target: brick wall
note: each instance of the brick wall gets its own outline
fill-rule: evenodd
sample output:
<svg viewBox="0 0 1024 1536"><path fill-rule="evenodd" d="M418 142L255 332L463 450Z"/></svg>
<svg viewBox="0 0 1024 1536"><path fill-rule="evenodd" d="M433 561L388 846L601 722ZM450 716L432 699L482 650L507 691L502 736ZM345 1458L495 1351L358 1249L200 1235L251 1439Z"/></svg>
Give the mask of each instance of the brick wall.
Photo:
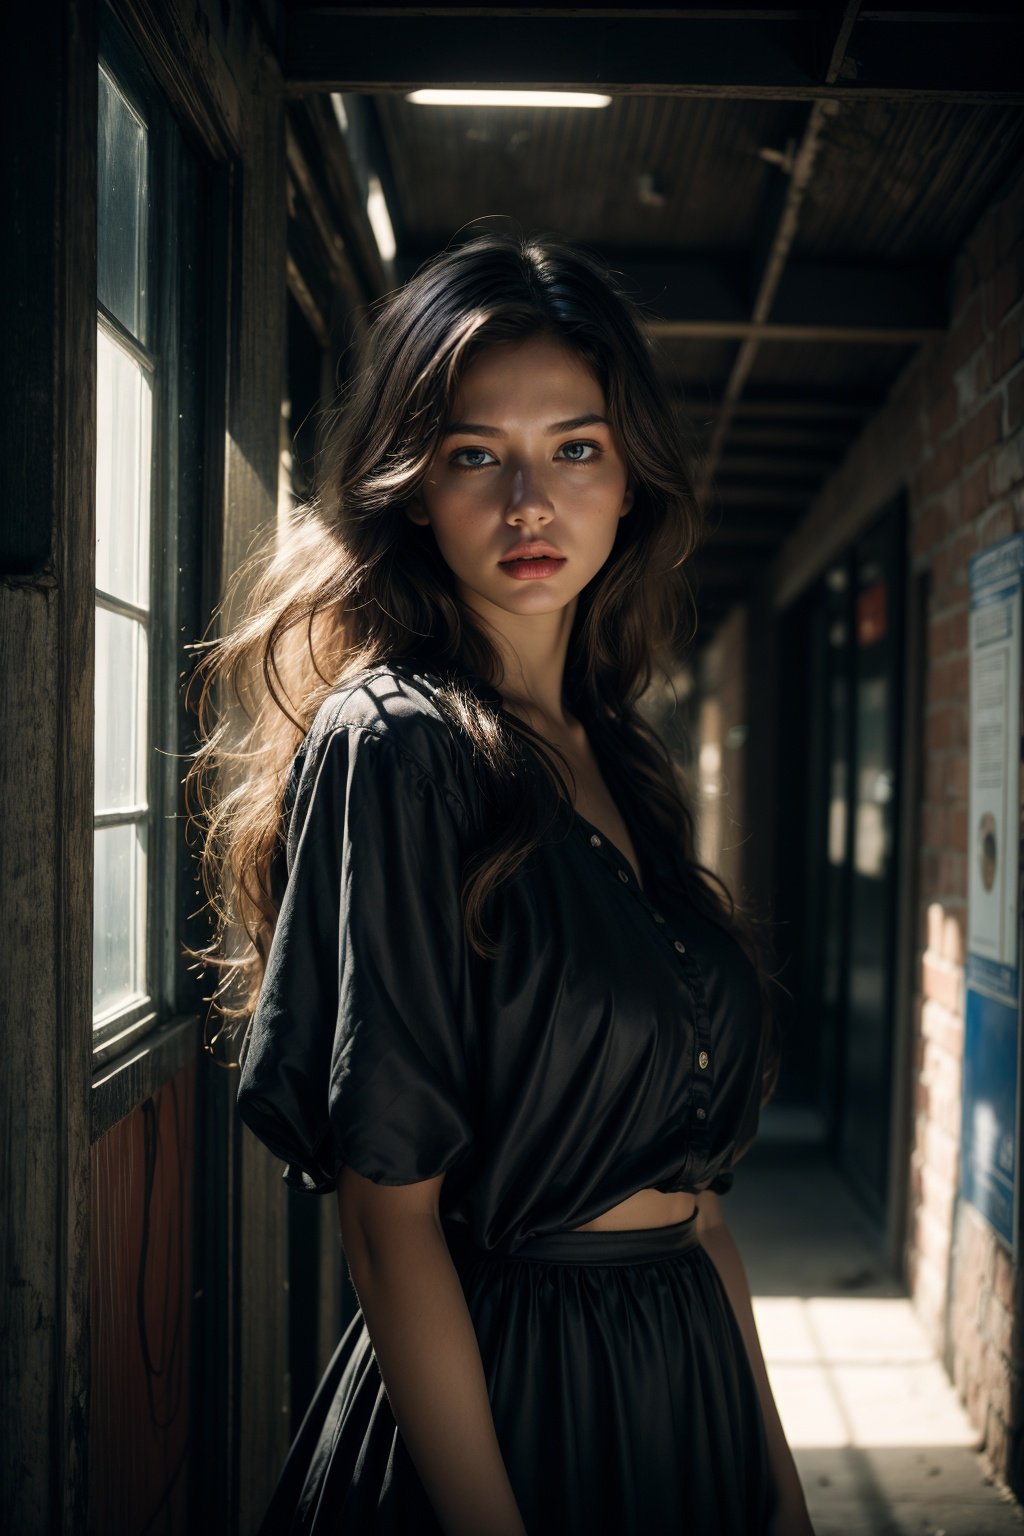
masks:
<svg viewBox="0 0 1024 1536"><path fill-rule="evenodd" d="M920 964L915 1012L915 1076L910 1217L906 1250L907 1277L921 1314L944 1358L994 1469L1024 1495L1024 1467L1021 1463L1021 1351L1014 1324L1020 1314L1019 1283L1007 1249L970 1204L958 1201L966 916L968 751L968 559L1024 525L1024 189L1020 185L986 212L955 264L951 323L947 336L919 360L922 453L911 481L914 564L930 570L925 718L926 774L920 825Z"/></svg>
<svg viewBox="0 0 1024 1536"><path fill-rule="evenodd" d="M906 1280L922 1319L955 1382L995 1470L1024 1497L1024 1451L1021 1433L1021 1349L1013 1321L1024 1316L1019 1281L1006 1250L973 1208L958 1200L967 878L968 713L968 559L973 553L1024 527L1024 177L987 209L955 262L951 278L951 325L941 338L919 351L895 382L887 400L823 490L798 533L804 550L831 551L840 514L848 509L879 510L903 486L907 488L913 568L929 576L924 687L924 780L917 832L918 926L914 968L911 1145L904 1263ZM783 551L780 570L795 557L792 549Z"/></svg>

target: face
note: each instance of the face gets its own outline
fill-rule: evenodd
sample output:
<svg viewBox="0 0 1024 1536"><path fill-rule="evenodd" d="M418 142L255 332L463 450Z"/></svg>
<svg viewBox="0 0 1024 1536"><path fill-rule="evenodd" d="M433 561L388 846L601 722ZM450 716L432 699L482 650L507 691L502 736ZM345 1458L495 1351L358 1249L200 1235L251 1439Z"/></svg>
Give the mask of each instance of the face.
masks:
<svg viewBox="0 0 1024 1536"><path fill-rule="evenodd" d="M611 551L619 521L633 505L626 462L610 423L602 389L585 361L555 339L546 336L489 346L466 369L455 401L452 418L430 464L417 503L407 510L413 521L430 526L463 600L487 617L495 607L510 615L545 614L567 607L605 563ZM546 553L556 558L508 560L520 546L529 546L520 554Z"/></svg>

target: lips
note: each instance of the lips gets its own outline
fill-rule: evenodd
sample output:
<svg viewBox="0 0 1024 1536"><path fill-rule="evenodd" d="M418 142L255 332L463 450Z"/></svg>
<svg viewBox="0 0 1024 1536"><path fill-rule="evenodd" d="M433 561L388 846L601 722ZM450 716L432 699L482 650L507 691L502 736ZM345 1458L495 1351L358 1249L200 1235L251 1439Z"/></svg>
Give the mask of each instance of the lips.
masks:
<svg viewBox="0 0 1024 1536"><path fill-rule="evenodd" d="M520 544L509 551L498 563L502 564L542 558L547 558L561 561L565 558L555 547L544 541L529 541Z"/></svg>
<svg viewBox="0 0 1024 1536"><path fill-rule="evenodd" d="M566 562L564 556L553 557L545 555L508 558L499 563L504 573L516 580L535 580L544 579L557 573Z"/></svg>

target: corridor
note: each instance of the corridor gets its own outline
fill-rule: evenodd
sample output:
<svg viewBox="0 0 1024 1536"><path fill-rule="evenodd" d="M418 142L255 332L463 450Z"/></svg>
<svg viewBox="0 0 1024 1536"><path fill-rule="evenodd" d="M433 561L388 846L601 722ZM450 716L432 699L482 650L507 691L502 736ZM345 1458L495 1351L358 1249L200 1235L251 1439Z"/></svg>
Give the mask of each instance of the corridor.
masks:
<svg viewBox="0 0 1024 1536"><path fill-rule="evenodd" d="M770 1104L763 1113L762 1130L723 1205L749 1277L756 1320L776 1400L797 1462L817 1536L999 1536L1024 1529L1024 1515L1009 1491L995 1483L975 1449L978 1439L901 1283L886 1270L871 1228L830 1160L811 1139L812 1126L798 1113Z"/></svg>
<svg viewBox="0 0 1024 1536"><path fill-rule="evenodd" d="M396 655L446 635L460 580L410 511L453 399L409 410L421 446L381 408L357 414L364 345L387 299L478 234L559 235L598 259L635 311L651 389L619 388L611 411L556 414L619 430L659 553L651 569L685 578L637 710L664 745L693 824L693 859L722 882L760 934L784 1047L778 1082L724 1207L747 1268L762 1345L818 1536L997 1536L1024 1526L1024 1147L1020 939L1024 851L1024 91L1020 7L895 7L526 6L311 0L41 0L10 27L3 453L8 482L0 528L0 772L6 791L0 992L10 1020L0 1102L9 1155L0 1261L7 1355L0 1393L0 1529L93 1536L252 1536L354 1307L334 1202L296 1188L238 1113L239 1055L276 912L268 861L283 839L291 755L349 654L341 619L405 614ZM252 604L262 616L239 651L241 689L201 689L201 663ZM382 593L347 610L327 561L340 571L415 575L406 607ZM253 817L234 870L223 867L204 795ZM594 682L635 648L615 634L580 699L605 724L626 718ZM622 571L590 611L614 616L641 580L622 517ZM361 419L377 425L354 488L337 450ZM224 917L246 875L261 898L259 933ZM353 553L364 491L383 519L365 558ZM221 706L225 759L188 778ZM295 588L257 577L276 554L295 562ZM408 407L444 351L433 339L417 385L388 395ZM553 478L578 461L575 438L541 464ZM693 1058L719 1092L717 1045ZM273 747L247 729L252 718L274 723ZM264 778L235 796L242 763ZM650 395L664 426L640 431ZM599 570L571 601L605 592ZM454 347L469 361L477 317Z"/></svg>

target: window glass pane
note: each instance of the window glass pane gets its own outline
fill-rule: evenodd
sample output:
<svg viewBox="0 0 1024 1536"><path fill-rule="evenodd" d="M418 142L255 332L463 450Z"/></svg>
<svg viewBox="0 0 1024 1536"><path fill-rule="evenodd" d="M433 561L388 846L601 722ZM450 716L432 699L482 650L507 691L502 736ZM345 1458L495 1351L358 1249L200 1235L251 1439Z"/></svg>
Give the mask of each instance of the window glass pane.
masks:
<svg viewBox="0 0 1024 1536"><path fill-rule="evenodd" d="M147 342L146 247L147 157L147 127L102 66L99 72L98 135L98 295L101 302L143 343Z"/></svg>
<svg viewBox="0 0 1024 1536"><path fill-rule="evenodd" d="M95 811L100 812L144 805L147 801L146 766L148 648L145 627L137 620L96 608L95 727Z"/></svg>
<svg viewBox="0 0 1024 1536"><path fill-rule="evenodd" d="M94 885L94 956L93 1005L95 1014L122 1007L146 994L145 956L146 886L146 824L142 822L123 826L97 828L95 835Z"/></svg>
<svg viewBox="0 0 1024 1536"><path fill-rule="evenodd" d="M147 608L149 603L149 542L152 463L152 392L150 375L99 325L97 343L97 385L96 582L99 589Z"/></svg>

